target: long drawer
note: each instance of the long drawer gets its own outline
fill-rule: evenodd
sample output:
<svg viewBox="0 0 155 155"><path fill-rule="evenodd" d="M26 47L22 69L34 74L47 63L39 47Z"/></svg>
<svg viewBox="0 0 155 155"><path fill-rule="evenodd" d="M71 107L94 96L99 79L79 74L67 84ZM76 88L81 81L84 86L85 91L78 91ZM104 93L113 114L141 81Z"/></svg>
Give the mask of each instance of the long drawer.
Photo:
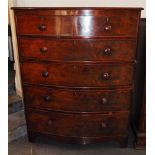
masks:
<svg viewBox="0 0 155 155"><path fill-rule="evenodd" d="M96 15L92 15L88 12L93 12L90 10L86 10L87 12L84 11L82 15L80 12L80 15L74 16L78 10L75 10L73 14L71 10L65 11L61 11L60 15L51 16L48 11L41 12L37 15L35 10L31 10L31 14L28 10L25 10L25 12L20 14L20 10L16 14L17 35L29 35L56 36L82 36L87 37L118 36L124 36L135 37L137 36L139 16L139 12L128 11L128 15L122 14L127 12L123 9L122 12L118 14L114 12L108 12L102 15L98 14ZM55 14L56 14L60 11L56 9Z"/></svg>
<svg viewBox="0 0 155 155"><path fill-rule="evenodd" d="M87 137L108 136L113 136L126 135L128 132L128 126L129 120L128 122L129 116L129 112L126 111L113 113L111 112L103 114L96 114L92 115L86 114L81 115L77 114L70 114L51 112L41 111L37 110L27 109L27 113L28 113L27 117L27 121L29 128L29 130L33 130L41 133L45 133L55 135L67 136L74 137Z"/></svg>
<svg viewBox="0 0 155 155"><path fill-rule="evenodd" d="M23 81L25 83L35 84L54 85L62 86L75 87L97 87L110 86L131 85L133 81L134 68L134 64L127 64L129 63L122 64L118 64L96 63L72 63L58 62L46 63L24 62L22 63L21 64L21 69Z"/></svg>
<svg viewBox="0 0 155 155"><path fill-rule="evenodd" d="M19 39L18 37L19 47L19 52L21 57L28 57L43 60L63 60L67 61L72 60L81 60L86 61L91 60L112 61L118 60L123 61L130 61L135 59L136 44L136 40L106 40L100 39L96 40L92 39L79 40L75 39L76 40L68 39L58 39L38 38L26 38L20 37Z"/></svg>
<svg viewBox="0 0 155 155"><path fill-rule="evenodd" d="M129 110L130 104L131 104L132 94L131 90L122 89L108 90L93 90L81 89L77 90L75 89L51 88L35 86L30 86L24 85L23 87L24 95L24 99L26 107L38 108L48 110L58 111L75 112L97 112L99 113L110 110L114 111L119 110Z"/></svg>

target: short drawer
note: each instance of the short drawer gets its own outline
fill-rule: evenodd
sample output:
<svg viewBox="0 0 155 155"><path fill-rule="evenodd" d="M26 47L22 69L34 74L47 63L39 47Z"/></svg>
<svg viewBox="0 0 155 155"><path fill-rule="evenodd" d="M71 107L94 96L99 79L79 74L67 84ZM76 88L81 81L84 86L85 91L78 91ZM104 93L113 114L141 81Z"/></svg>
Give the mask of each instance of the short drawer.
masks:
<svg viewBox="0 0 155 155"><path fill-rule="evenodd" d="M113 15L105 16L77 16L76 19L76 31L75 36L83 36L92 37L92 36L96 37L100 37L105 36L105 37L114 36L121 36L126 37L124 36L132 37L136 37L137 35L138 29L139 15L138 17L135 13L135 16L128 15L128 16L119 15L115 15L114 16L115 12L113 12Z"/></svg>
<svg viewBox="0 0 155 155"><path fill-rule="evenodd" d="M79 60L87 61L91 60L108 61L121 60L126 61L130 61L135 59L136 47L136 41L134 40L104 40L100 39L96 40L92 39L78 40L66 39L55 39L35 38L18 38L20 56L23 57L27 57L34 58L42 60L72 60L70 61Z"/></svg>
<svg viewBox="0 0 155 155"><path fill-rule="evenodd" d="M41 133L45 133L55 135L67 136L76 137L82 137L80 136L88 137L109 136L115 136L124 135L128 133L129 112L121 112L113 113L111 112L103 114L96 114L92 115L86 114L78 115L80 114L73 114L50 112L41 111L37 110L33 110L27 109L28 114L27 117L27 121L29 128L29 130L32 130L37 131Z"/></svg>
<svg viewBox="0 0 155 155"><path fill-rule="evenodd" d="M72 36L73 32L73 16L59 16L41 15L31 15L17 14L16 16L16 20L17 34L20 35L36 35L51 36L55 36L59 35L64 36Z"/></svg>
<svg viewBox="0 0 155 155"><path fill-rule="evenodd" d="M21 65L22 78L24 83L36 84L53 85L59 86L78 87L97 87L110 86L131 85L133 82L134 69L134 65L132 64L124 63L126 64L118 64L96 63L79 63L51 62L53 63L46 62L48 63L22 62Z"/></svg>
<svg viewBox="0 0 155 155"><path fill-rule="evenodd" d="M120 110L129 110L130 104L131 104L132 94L131 90L122 89L106 90L97 90L77 89L79 90L73 89L52 88L51 88L35 86L28 86L24 85L23 87L24 95L24 99L26 107L39 108L47 110L59 111L78 112L102 112L106 110L114 110L112 111Z"/></svg>

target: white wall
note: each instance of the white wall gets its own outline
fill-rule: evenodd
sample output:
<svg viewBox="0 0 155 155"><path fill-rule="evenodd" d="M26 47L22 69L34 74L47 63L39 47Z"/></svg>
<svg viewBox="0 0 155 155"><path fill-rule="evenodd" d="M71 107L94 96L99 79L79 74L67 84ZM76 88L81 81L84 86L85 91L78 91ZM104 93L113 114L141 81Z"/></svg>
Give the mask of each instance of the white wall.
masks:
<svg viewBox="0 0 155 155"><path fill-rule="evenodd" d="M14 17L14 13L12 9L10 8L16 5L14 4L16 4L14 0L10 0L8 1L9 3L8 2L9 10L8 8L9 14L9 23L11 27L12 35L12 41L13 45L14 57L15 62L14 67L16 71L15 78L16 93L21 96L22 96L22 91L21 82L20 71L19 62L19 58L17 44L16 31Z"/></svg>
<svg viewBox="0 0 155 155"><path fill-rule="evenodd" d="M16 6L22 7L143 7L144 9L144 11L142 11L142 17L144 17L146 16L145 9L145 0L15 0L16 2Z"/></svg>

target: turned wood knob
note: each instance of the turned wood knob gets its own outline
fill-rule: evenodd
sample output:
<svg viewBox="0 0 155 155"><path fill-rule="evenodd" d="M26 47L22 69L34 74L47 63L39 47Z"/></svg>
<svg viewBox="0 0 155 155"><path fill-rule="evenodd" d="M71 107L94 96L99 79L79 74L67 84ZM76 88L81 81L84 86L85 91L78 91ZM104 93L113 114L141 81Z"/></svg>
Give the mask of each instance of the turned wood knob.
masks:
<svg viewBox="0 0 155 155"><path fill-rule="evenodd" d="M48 77L49 75L50 74L46 71L42 73L43 78L44 77Z"/></svg>
<svg viewBox="0 0 155 155"><path fill-rule="evenodd" d="M104 79L109 79L110 78L110 74L108 73L104 73L103 76Z"/></svg>
<svg viewBox="0 0 155 155"><path fill-rule="evenodd" d="M49 100L50 102L51 98L48 94L47 96L44 96L44 100L48 102Z"/></svg>
<svg viewBox="0 0 155 155"><path fill-rule="evenodd" d="M106 128L107 126L107 124L103 122L102 121L101 126L102 128Z"/></svg>
<svg viewBox="0 0 155 155"><path fill-rule="evenodd" d="M110 25L105 27L105 31L111 31L112 27Z"/></svg>
<svg viewBox="0 0 155 155"><path fill-rule="evenodd" d="M107 103L107 100L104 96L102 99L102 103L105 104Z"/></svg>
<svg viewBox="0 0 155 155"><path fill-rule="evenodd" d="M48 49L47 47L43 47L41 48L40 49L40 50L42 53L46 53Z"/></svg>
<svg viewBox="0 0 155 155"><path fill-rule="evenodd" d="M106 48L104 51L104 52L106 55L110 55L111 53L111 49L110 48Z"/></svg>
<svg viewBox="0 0 155 155"><path fill-rule="evenodd" d="M43 24L40 24L38 27L40 31L44 31L47 30L47 26Z"/></svg>
<svg viewBox="0 0 155 155"><path fill-rule="evenodd" d="M50 126L52 125L52 120L48 120L47 124Z"/></svg>

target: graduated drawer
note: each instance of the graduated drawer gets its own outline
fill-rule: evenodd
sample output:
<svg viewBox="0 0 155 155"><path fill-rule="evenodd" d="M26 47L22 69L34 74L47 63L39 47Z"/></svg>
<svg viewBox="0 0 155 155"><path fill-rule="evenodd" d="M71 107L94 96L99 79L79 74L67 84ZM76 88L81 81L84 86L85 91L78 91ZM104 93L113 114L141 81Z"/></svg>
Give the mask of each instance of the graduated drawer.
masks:
<svg viewBox="0 0 155 155"><path fill-rule="evenodd" d="M37 38L26 38L20 37L22 38L18 38L19 48L19 52L21 57L27 57L34 58L42 60L101 60L106 61L121 60L125 61L134 60L135 58L136 45L136 41L134 40L105 40L97 39L99 40L89 39L82 40L62 39L57 39Z"/></svg>
<svg viewBox="0 0 155 155"><path fill-rule="evenodd" d="M130 85L133 83L134 65L129 63L118 64L96 63L79 63L51 62L44 63L34 62L22 62L21 65L22 78L24 83L35 84L54 85L58 86L79 87L96 87L111 86Z"/></svg>
<svg viewBox="0 0 155 155"><path fill-rule="evenodd" d="M128 110L130 106L132 97L132 93L130 89L126 90L127 89L104 90L91 90L83 89L79 90L73 89L51 88L34 86L25 86L24 84L23 88L25 105L28 107L45 109L47 110L75 112L102 112L106 110Z"/></svg>
<svg viewBox="0 0 155 155"><path fill-rule="evenodd" d="M51 112L41 111L37 110L27 109L27 113L28 113L27 117L27 121L29 128L29 130L36 131L42 133L48 134L65 136L78 137L84 136L85 137L109 136L122 135L124 135L128 133L129 112L125 111L126 112L119 112L113 113L111 112L103 114L93 114L95 115L87 114L83 114L81 115L77 114L61 113Z"/></svg>

